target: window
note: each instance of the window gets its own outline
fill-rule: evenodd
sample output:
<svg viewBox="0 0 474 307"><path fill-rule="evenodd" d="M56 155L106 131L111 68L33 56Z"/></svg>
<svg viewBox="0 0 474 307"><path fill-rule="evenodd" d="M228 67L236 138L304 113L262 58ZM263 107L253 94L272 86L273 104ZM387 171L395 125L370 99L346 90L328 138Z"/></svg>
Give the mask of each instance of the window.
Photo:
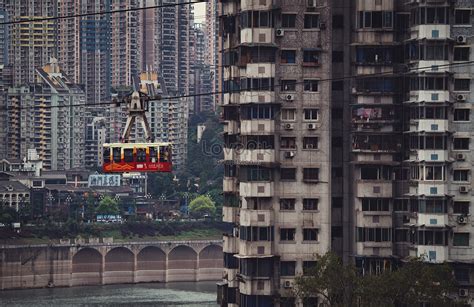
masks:
<svg viewBox="0 0 474 307"><path fill-rule="evenodd" d="M389 28L393 27L393 11L359 11L359 19L358 24L359 28Z"/></svg>
<svg viewBox="0 0 474 307"><path fill-rule="evenodd" d="M261 168L251 168L247 170L247 180L250 181L266 181L270 180L271 176L271 172L269 169Z"/></svg>
<svg viewBox="0 0 474 307"><path fill-rule="evenodd" d="M281 168L280 174L281 180L296 180L296 168Z"/></svg>
<svg viewBox="0 0 474 307"><path fill-rule="evenodd" d="M342 29L344 26L344 15L333 15L332 23L333 27L333 29Z"/></svg>
<svg viewBox="0 0 474 307"><path fill-rule="evenodd" d="M281 120L294 121L296 119L295 114L296 114L296 110L294 109L282 109L281 112Z"/></svg>
<svg viewBox="0 0 474 307"><path fill-rule="evenodd" d="M131 148L125 148L124 151L124 161L127 162L133 162L133 149Z"/></svg>
<svg viewBox="0 0 474 307"><path fill-rule="evenodd" d="M296 26L296 14L282 14L282 28L295 28Z"/></svg>
<svg viewBox="0 0 474 307"><path fill-rule="evenodd" d="M294 241L295 239L295 228L281 228L280 231L280 241Z"/></svg>
<svg viewBox="0 0 474 307"><path fill-rule="evenodd" d="M280 142L280 147L283 149L296 149L296 138L294 137L281 137Z"/></svg>
<svg viewBox="0 0 474 307"><path fill-rule="evenodd" d="M469 246L469 233L454 233L453 240L453 245L456 246Z"/></svg>
<svg viewBox="0 0 474 307"><path fill-rule="evenodd" d="M343 51L333 51L332 54L332 62L335 63L342 63L343 61L344 54Z"/></svg>
<svg viewBox="0 0 474 307"><path fill-rule="evenodd" d="M465 267L467 268L454 268L454 276L457 282L465 283L469 283L470 281L470 275L469 268Z"/></svg>
<svg viewBox="0 0 474 307"><path fill-rule="evenodd" d="M362 211L390 211L390 200L387 198L363 198L362 201Z"/></svg>
<svg viewBox="0 0 474 307"><path fill-rule="evenodd" d="M304 27L305 29L318 28L319 26L319 14L305 14L304 17Z"/></svg>
<svg viewBox="0 0 474 307"><path fill-rule="evenodd" d="M116 163L120 163L121 161L121 148L115 147L117 148L113 148L112 151L113 157L113 161Z"/></svg>
<svg viewBox="0 0 474 307"><path fill-rule="evenodd" d="M469 150L469 143L470 139L468 138L454 138L453 141L453 150Z"/></svg>
<svg viewBox="0 0 474 307"><path fill-rule="evenodd" d="M453 23L460 25L464 24L465 25L470 25L471 23L470 24L471 9L456 9L455 12L455 22Z"/></svg>
<svg viewBox="0 0 474 307"><path fill-rule="evenodd" d="M469 214L470 201L454 201L453 204L453 213L458 214Z"/></svg>
<svg viewBox="0 0 474 307"><path fill-rule="evenodd" d="M281 63L284 64L295 64L296 62L296 51L294 50L281 50Z"/></svg>
<svg viewBox="0 0 474 307"><path fill-rule="evenodd" d="M137 157L136 158L137 162L146 162L146 149L142 148L138 148L136 153Z"/></svg>
<svg viewBox="0 0 474 307"><path fill-rule="evenodd" d="M468 47L454 47L454 61L469 61L470 48Z"/></svg>
<svg viewBox="0 0 474 307"><path fill-rule="evenodd" d="M315 92L319 91L318 90L318 80L304 80L304 91Z"/></svg>
<svg viewBox="0 0 474 307"><path fill-rule="evenodd" d="M318 229L314 228L307 228L303 229L303 240L306 241L317 241L318 239Z"/></svg>
<svg viewBox="0 0 474 307"><path fill-rule="evenodd" d="M392 239L392 229L390 228L382 228L356 227L356 241L359 242L390 242Z"/></svg>
<svg viewBox="0 0 474 307"><path fill-rule="evenodd" d="M319 65L319 51L317 50L303 50L303 66L312 66Z"/></svg>
<svg viewBox="0 0 474 307"><path fill-rule="evenodd" d="M303 149L310 149L308 150L318 149L318 137L304 137L303 140Z"/></svg>
<svg viewBox="0 0 474 307"><path fill-rule="evenodd" d="M457 91L470 91L470 79L455 79L454 82L454 90Z"/></svg>
<svg viewBox="0 0 474 307"><path fill-rule="evenodd" d="M281 91L283 92L292 91L296 91L296 80L281 80Z"/></svg>
<svg viewBox="0 0 474 307"><path fill-rule="evenodd" d="M317 263L316 261L303 261L303 274L308 274L316 267Z"/></svg>
<svg viewBox="0 0 474 307"><path fill-rule="evenodd" d="M470 109L455 109L454 112L454 121L469 121L470 119Z"/></svg>
<svg viewBox="0 0 474 307"><path fill-rule="evenodd" d="M318 207L319 199L313 198L306 198L304 199L303 200L303 210L308 211L317 211L318 209Z"/></svg>
<svg viewBox="0 0 474 307"><path fill-rule="evenodd" d="M304 119L307 120L318 120L319 109L304 109Z"/></svg>
<svg viewBox="0 0 474 307"><path fill-rule="evenodd" d="M467 170L454 170L453 173L453 181L463 182L467 182L469 179L469 171Z"/></svg>
<svg viewBox="0 0 474 307"><path fill-rule="evenodd" d="M242 27L242 28L261 27L273 27L273 19L274 21L273 13L269 11L245 11L241 13L240 18L240 23Z"/></svg>
<svg viewBox="0 0 474 307"><path fill-rule="evenodd" d="M274 228L272 227L259 227L241 226L239 229L239 236L241 240L250 241L273 241L273 234Z"/></svg>
<svg viewBox="0 0 474 307"><path fill-rule="evenodd" d="M295 276L295 272L296 262L294 261L281 261L280 264L280 275L283 276Z"/></svg>
<svg viewBox="0 0 474 307"><path fill-rule="evenodd" d="M290 210L294 211L295 209L295 204L296 200L292 198L281 198L280 201L280 210Z"/></svg>
<svg viewBox="0 0 474 307"><path fill-rule="evenodd" d="M306 181L318 181L319 179L319 168L304 168L303 171L303 180Z"/></svg>

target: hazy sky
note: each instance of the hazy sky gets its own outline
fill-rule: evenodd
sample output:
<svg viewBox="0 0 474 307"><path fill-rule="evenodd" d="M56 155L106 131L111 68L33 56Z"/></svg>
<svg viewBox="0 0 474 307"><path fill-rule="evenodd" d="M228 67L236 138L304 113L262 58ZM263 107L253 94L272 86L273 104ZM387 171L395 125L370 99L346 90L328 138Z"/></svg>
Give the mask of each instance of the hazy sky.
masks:
<svg viewBox="0 0 474 307"><path fill-rule="evenodd" d="M197 3L199 4L194 4L194 9L195 21L199 23L201 23L205 21L206 7L206 3Z"/></svg>

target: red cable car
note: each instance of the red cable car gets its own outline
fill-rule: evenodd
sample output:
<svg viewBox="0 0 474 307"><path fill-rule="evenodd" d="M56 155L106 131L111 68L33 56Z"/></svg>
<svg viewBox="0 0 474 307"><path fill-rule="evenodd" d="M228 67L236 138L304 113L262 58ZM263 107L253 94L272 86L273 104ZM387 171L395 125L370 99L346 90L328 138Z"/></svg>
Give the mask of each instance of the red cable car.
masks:
<svg viewBox="0 0 474 307"><path fill-rule="evenodd" d="M128 115L125 129L122 135L122 143L111 143L103 145L103 171L107 173L147 172L172 172L172 147L170 143L164 143L154 142L146 116L146 112L148 109L149 96L136 90L131 95L125 99L128 107ZM145 137L147 142L143 143L129 143L129 138L131 130L136 120L140 121L143 128Z"/></svg>

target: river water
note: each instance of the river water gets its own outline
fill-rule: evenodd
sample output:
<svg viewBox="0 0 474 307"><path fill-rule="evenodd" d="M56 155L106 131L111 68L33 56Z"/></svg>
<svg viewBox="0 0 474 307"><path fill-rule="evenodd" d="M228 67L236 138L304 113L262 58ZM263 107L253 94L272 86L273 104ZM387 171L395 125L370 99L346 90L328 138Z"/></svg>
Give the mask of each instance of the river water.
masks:
<svg viewBox="0 0 474 307"><path fill-rule="evenodd" d="M119 285L95 286L64 288L13 290L0 291L0 306L116 306L165 306L216 307L216 282L181 282L179 283L157 283L141 284Z"/></svg>

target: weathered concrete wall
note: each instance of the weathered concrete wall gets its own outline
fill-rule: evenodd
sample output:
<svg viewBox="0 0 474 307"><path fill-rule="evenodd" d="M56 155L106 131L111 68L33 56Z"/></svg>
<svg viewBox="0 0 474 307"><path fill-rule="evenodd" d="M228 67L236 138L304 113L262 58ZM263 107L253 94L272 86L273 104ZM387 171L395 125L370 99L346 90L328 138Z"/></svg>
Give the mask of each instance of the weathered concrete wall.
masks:
<svg viewBox="0 0 474 307"><path fill-rule="evenodd" d="M94 243L73 245L69 244L53 245L21 246L0 246L0 283L1 289L29 288L37 288L55 286L100 285L122 283L188 281L220 280L222 276L223 262L222 241L176 241L169 242L123 243L104 244Z"/></svg>

